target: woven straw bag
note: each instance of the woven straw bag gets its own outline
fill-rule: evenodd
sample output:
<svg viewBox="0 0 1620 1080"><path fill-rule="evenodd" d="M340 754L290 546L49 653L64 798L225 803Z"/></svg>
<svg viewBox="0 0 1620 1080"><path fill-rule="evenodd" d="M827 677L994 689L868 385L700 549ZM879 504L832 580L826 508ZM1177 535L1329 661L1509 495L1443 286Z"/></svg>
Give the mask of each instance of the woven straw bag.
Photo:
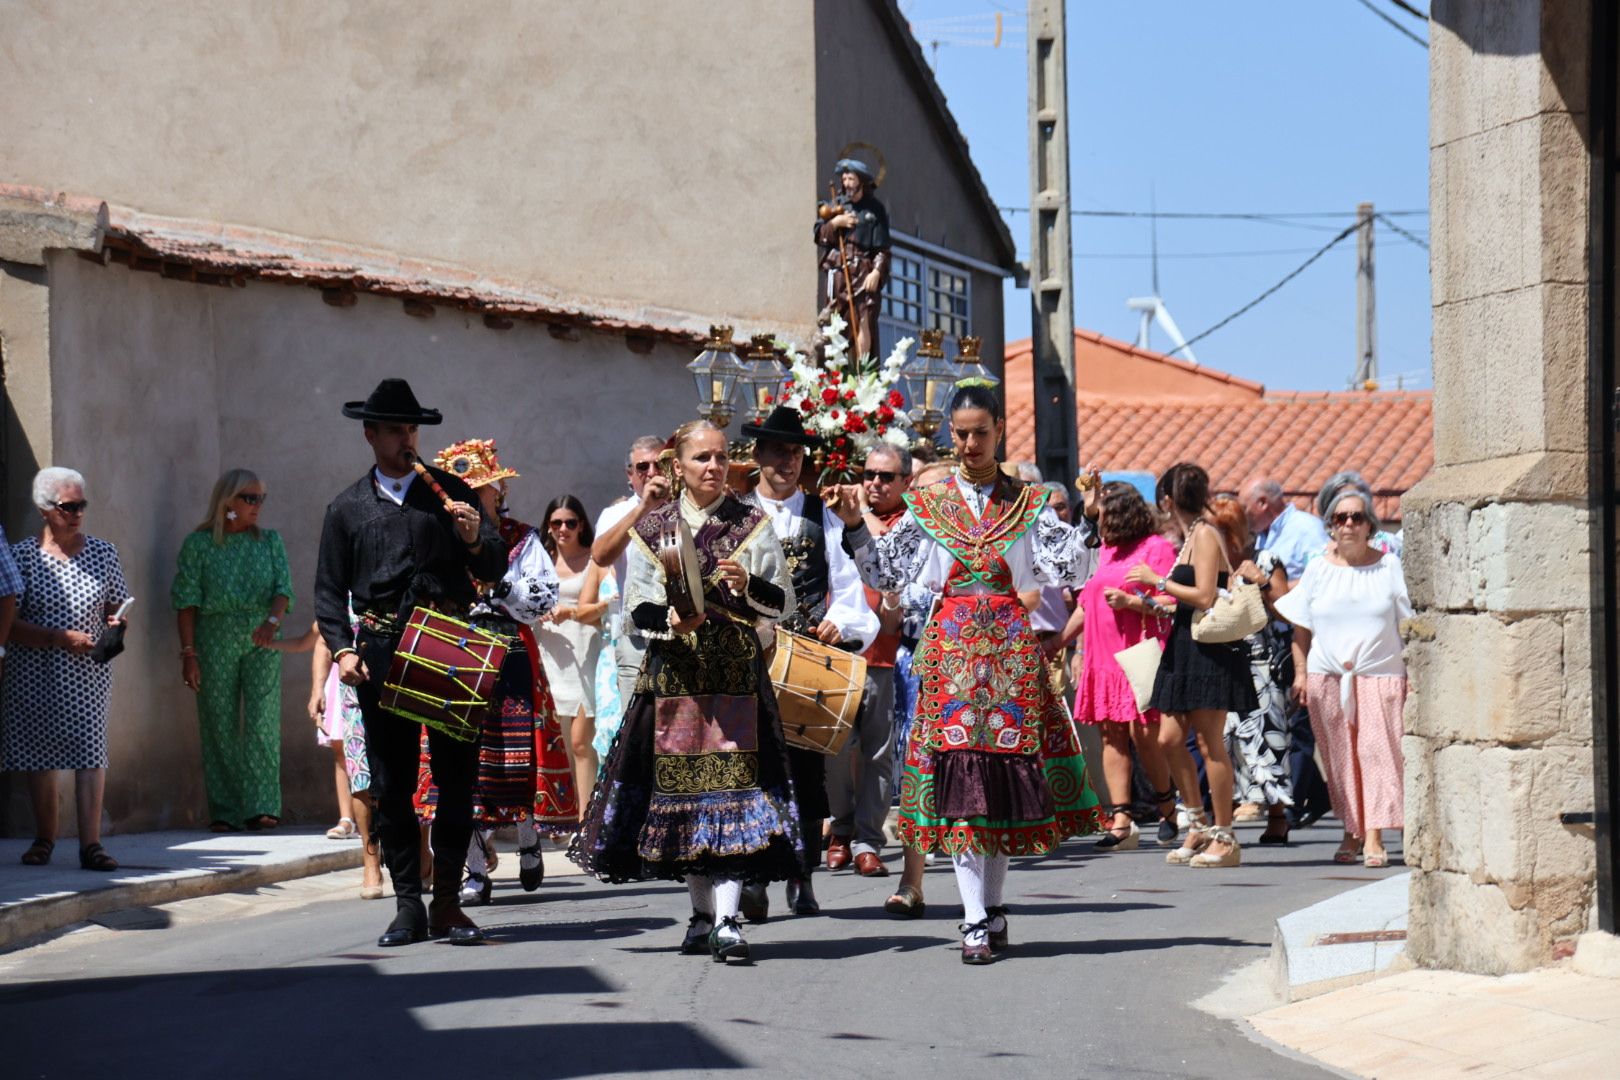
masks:
<svg viewBox="0 0 1620 1080"><path fill-rule="evenodd" d="M1191 633L1194 640L1206 644L1230 643L1240 641L1260 631L1266 625L1268 618L1261 593L1257 586L1237 577L1226 557L1224 544L1221 549L1222 560L1228 571L1229 586L1207 611L1195 612L1193 619Z"/></svg>

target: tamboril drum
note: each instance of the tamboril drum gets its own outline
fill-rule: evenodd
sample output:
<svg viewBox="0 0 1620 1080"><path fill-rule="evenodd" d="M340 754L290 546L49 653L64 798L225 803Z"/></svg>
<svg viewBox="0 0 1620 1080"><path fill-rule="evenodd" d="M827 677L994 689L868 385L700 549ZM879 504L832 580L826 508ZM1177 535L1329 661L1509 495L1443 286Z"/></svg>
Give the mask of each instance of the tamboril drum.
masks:
<svg viewBox="0 0 1620 1080"><path fill-rule="evenodd" d="M667 597L670 606L680 619L689 619L704 613L705 605L702 580L695 545L690 531L678 513L660 534L657 555L664 571Z"/></svg>
<svg viewBox="0 0 1620 1080"><path fill-rule="evenodd" d="M403 632L384 683L379 705L384 709L442 731L457 739L470 742L478 737L508 645L504 639L472 625L419 606L413 610Z"/></svg>
<svg viewBox="0 0 1620 1080"><path fill-rule="evenodd" d="M830 755L838 754L849 737L861 703L865 685L866 663L864 657L778 627L769 675L775 687L784 736L788 744Z"/></svg>

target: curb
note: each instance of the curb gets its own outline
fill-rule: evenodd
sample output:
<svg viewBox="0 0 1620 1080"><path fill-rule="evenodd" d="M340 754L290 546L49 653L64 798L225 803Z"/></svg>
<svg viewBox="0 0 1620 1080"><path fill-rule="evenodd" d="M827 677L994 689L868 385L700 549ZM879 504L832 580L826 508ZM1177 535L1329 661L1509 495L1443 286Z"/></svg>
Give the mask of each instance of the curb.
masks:
<svg viewBox="0 0 1620 1080"><path fill-rule="evenodd" d="M363 850L356 848L314 855L272 864L190 872L178 877L129 883L89 892L56 896L20 903L0 910L0 951L9 950L41 935L115 910L152 906L228 892L244 891L284 881L361 867Z"/></svg>

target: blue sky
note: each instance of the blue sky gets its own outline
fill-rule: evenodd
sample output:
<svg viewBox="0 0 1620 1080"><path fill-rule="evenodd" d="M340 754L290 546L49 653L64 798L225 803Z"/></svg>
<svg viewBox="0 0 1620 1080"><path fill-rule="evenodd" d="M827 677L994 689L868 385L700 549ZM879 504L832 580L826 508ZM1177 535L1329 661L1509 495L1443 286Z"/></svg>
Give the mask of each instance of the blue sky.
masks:
<svg viewBox="0 0 1620 1080"><path fill-rule="evenodd" d="M1357 202L1372 201L1380 211L1425 210L1428 204L1428 53L1353 0L1073 0L1067 5L1071 173L1074 210L1146 210L1155 195L1160 212L1342 212L1347 216L1276 224L1248 221L1158 221L1160 291L1185 336L1199 334L1273 285L1351 221ZM901 0L993 196L1001 206L1028 206L1024 6L1019 0ZM1193 347L1199 362L1283 389L1343 389L1353 368L1355 347L1355 247L1352 235L1264 303ZM1133 341L1138 319L1124 301L1151 292L1149 220L1081 218L1074 221L1077 325ZM1376 242L1379 363L1386 388L1405 372L1408 386L1430 386L1430 304L1427 252L1379 225ZM1029 293L1008 288L1007 338L1028 334ZM1027 249L1029 218L1019 213L1005 215L1022 256ZM1370 1L1423 38L1427 28L1385 0ZM989 39L996 10L1006 12L1000 49L968 44ZM1428 217L1394 218L1395 222L1426 240ZM1152 347L1169 348L1156 331Z"/></svg>

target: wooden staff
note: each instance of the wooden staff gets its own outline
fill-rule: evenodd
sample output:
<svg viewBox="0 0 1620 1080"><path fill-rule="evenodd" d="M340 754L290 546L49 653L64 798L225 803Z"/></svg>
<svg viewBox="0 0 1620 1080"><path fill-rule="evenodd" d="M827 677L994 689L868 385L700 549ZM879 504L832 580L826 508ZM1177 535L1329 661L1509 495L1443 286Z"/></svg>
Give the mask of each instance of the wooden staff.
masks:
<svg viewBox="0 0 1620 1080"><path fill-rule="evenodd" d="M849 312L849 327L853 342L858 342L859 336L854 293L845 239L846 230L840 229L837 232L842 274L846 289L846 295ZM841 197L830 180L828 186L835 207L840 205ZM858 369L860 360L857 356L852 367ZM853 212L853 208L849 207L847 212Z"/></svg>

